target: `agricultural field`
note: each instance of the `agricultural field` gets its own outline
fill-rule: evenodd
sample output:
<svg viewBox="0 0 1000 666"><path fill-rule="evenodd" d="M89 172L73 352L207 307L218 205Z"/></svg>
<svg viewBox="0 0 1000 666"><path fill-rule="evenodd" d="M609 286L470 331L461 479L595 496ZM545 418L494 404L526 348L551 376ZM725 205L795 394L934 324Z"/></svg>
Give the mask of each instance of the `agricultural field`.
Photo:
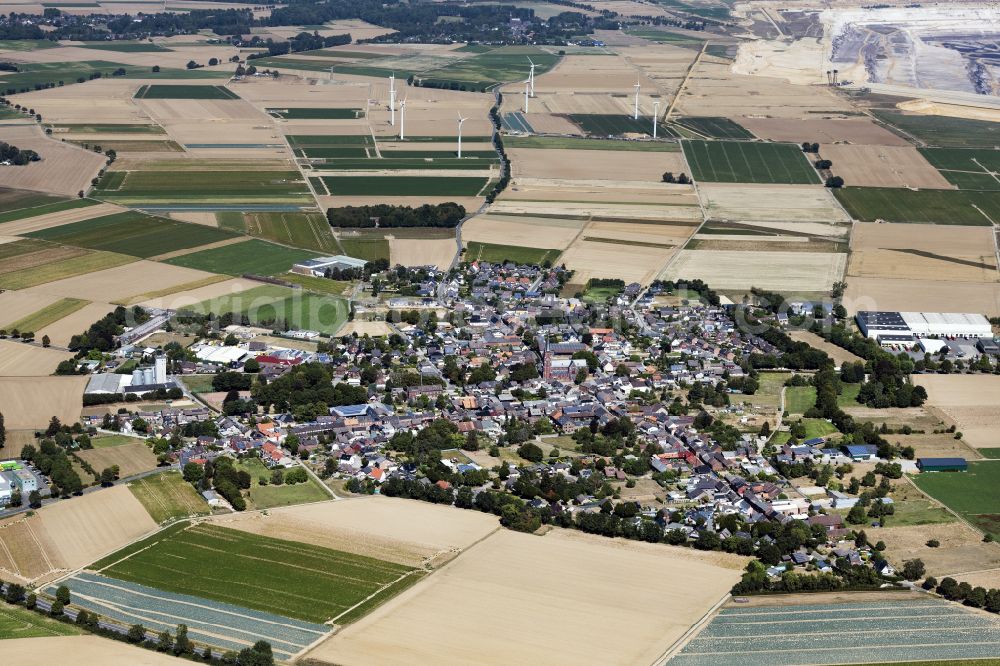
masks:
<svg viewBox="0 0 1000 666"><path fill-rule="evenodd" d="M958 190L912 190L900 188L864 188L848 187L835 190L835 194L853 218L869 222L883 220L887 222L977 226L990 226L1000 220L1000 198L989 192Z"/></svg>
<svg viewBox="0 0 1000 666"><path fill-rule="evenodd" d="M929 146L964 148L979 148L985 145L995 145L1000 142L1000 123L958 118L948 116L907 114L894 111L876 110L873 112L876 118Z"/></svg>
<svg viewBox="0 0 1000 666"><path fill-rule="evenodd" d="M992 618L945 601L911 593L869 600L864 596L855 597L855 601L835 603L811 603L723 608L702 631L669 660L670 666L706 666L724 661L739 666L781 666L823 664L869 664L873 658L872 635L877 634L877 660L900 661L992 657L1000 643L1000 629ZM914 630L921 630L919 640L914 639Z"/></svg>
<svg viewBox="0 0 1000 666"><path fill-rule="evenodd" d="M124 303L134 296L152 291L160 291L175 287L185 288L193 283L202 284L210 277L217 277L205 272L144 260L108 253L94 253L95 257L103 260L89 262L84 272L75 263L77 258L56 265L52 270L37 271L41 274L32 281L34 291L38 293L84 299L96 302ZM56 267L64 269L58 275L54 275ZM110 261L104 257L119 260Z"/></svg>
<svg viewBox="0 0 1000 666"><path fill-rule="evenodd" d="M841 176L849 187L872 187L926 189L953 189L952 184L933 167L916 148L911 147L829 144L823 144L817 157L833 161L832 172L836 175Z"/></svg>
<svg viewBox="0 0 1000 666"><path fill-rule="evenodd" d="M494 263L505 263L509 261L519 264L542 265L546 260L553 264L562 251L553 249L545 249L493 244L471 241L467 243L462 259L466 262L484 261Z"/></svg>
<svg viewBox="0 0 1000 666"><path fill-rule="evenodd" d="M951 148L921 148L920 152L950 183L960 189L1000 191L1000 182L996 174L1000 169L1000 151Z"/></svg>
<svg viewBox="0 0 1000 666"><path fill-rule="evenodd" d="M271 275L287 271L297 262L318 256L313 252L286 247L261 240L254 239L245 242L186 254L166 260L170 264L205 271L238 276L244 274Z"/></svg>
<svg viewBox="0 0 1000 666"><path fill-rule="evenodd" d="M72 423L80 419L82 404L82 395L88 379L84 376L50 377L22 377L0 376L0 404L4 405L5 425L8 430L31 430L37 428L44 428L52 416L57 416L63 423Z"/></svg>
<svg viewBox="0 0 1000 666"><path fill-rule="evenodd" d="M914 477L914 482L923 491L961 515L978 528L996 538L1000 538L1000 466L990 461L970 461L968 473L923 473Z"/></svg>
<svg viewBox="0 0 1000 666"><path fill-rule="evenodd" d="M99 473L106 468L117 465L120 471L119 476L123 478L155 469L157 465L157 458L150 447L144 442L139 440L133 440L133 442L112 447L95 448L76 452L78 456L87 462Z"/></svg>
<svg viewBox="0 0 1000 666"><path fill-rule="evenodd" d="M869 538L884 541L887 546L886 552L891 562L901 564L907 559L918 557L923 560L929 574L940 579L951 574L1000 569L1000 549L997 544L983 542L983 533L955 519L945 523L939 514L931 514L932 520L920 524L893 526L892 516L886 528L865 528ZM925 544L932 539L939 540L939 546L933 549ZM903 520L910 511L902 510ZM911 500L904 500L903 505L908 504ZM935 498L933 505L939 505ZM920 492L914 487L913 492Z"/></svg>
<svg viewBox="0 0 1000 666"><path fill-rule="evenodd" d="M20 639L55 636L73 636L82 633L75 626L63 623L17 606L10 605L4 602L0 602L0 640L13 639ZM8 655L5 643L5 656Z"/></svg>
<svg viewBox="0 0 1000 666"><path fill-rule="evenodd" d="M579 151L572 149L510 149L508 153L511 164L512 177L516 179L524 178L610 181L609 190L617 183L631 181L661 182L663 172L672 172L676 177L688 170L681 153L637 152L624 151L620 152L605 151L599 154L599 159L582 159ZM609 199L613 193L609 191Z"/></svg>
<svg viewBox="0 0 1000 666"><path fill-rule="evenodd" d="M641 114L638 120L632 116L604 114L571 114L569 117L572 122L579 126L581 130L590 136L601 137L623 136L637 134L652 136L652 119ZM669 134L665 128L661 128L658 134L663 135Z"/></svg>
<svg viewBox="0 0 1000 666"><path fill-rule="evenodd" d="M485 214L475 216L464 223L462 229L462 237L469 247L476 243L487 246L526 248L533 248L546 251L552 248L559 250L565 249L580 233L587 224L586 219L562 219L551 217L539 217L501 214L495 215Z"/></svg>
<svg viewBox="0 0 1000 666"><path fill-rule="evenodd" d="M529 136L510 136L503 139L504 147L510 148L558 149L565 150L599 150L647 152L680 152L680 147L676 142L655 141L626 141L606 139L575 138L571 137Z"/></svg>
<svg viewBox="0 0 1000 666"><path fill-rule="evenodd" d="M52 374L61 361L71 357L69 353L49 348L48 349L9 339L0 339L0 376L7 377L39 377Z"/></svg>
<svg viewBox="0 0 1000 666"><path fill-rule="evenodd" d="M717 553L700 554L690 550L606 539L558 529L541 537L500 529L414 587L408 594L399 596L308 652L305 658L348 666L370 663L372 654L378 654L382 664L408 664L433 661L446 666L468 663L470 653L483 663L616 664L651 663L724 595L738 578L745 559ZM487 595L491 599L489 627L460 603L471 596ZM553 579L548 570L555 561L568 580L588 580L585 586L566 585ZM531 635L540 625L550 627L545 641L511 641L508 637ZM592 632L593 617L601 617L602 632ZM561 609L556 618L549 612L555 606ZM660 572L655 577L647 576L651 567ZM615 570L613 577L598 574Z"/></svg>
<svg viewBox="0 0 1000 666"><path fill-rule="evenodd" d="M525 77L529 67L528 57L534 62L536 76L543 74L554 66L560 60L558 56L538 48L527 46L504 46L450 62L442 67L420 72L421 82L456 82L472 90L483 90L489 86Z"/></svg>
<svg viewBox="0 0 1000 666"><path fill-rule="evenodd" d="M955 282L939 281L930 276L920 280L852 277L848 281L848 287L842 302L852 315L860 310L883 310L937 312L976 312L991 316L1000 316L1000 286L994 283L983 283L965 282L958 289Z"/></svg>
<svg viewBox="0 0 1000 666"><path fill-rule="evenodd" d="M666 277L672 279L702 279L715 289L740 291L755 287L785 292L827 292L843 277L847 254L832 252L776 252L763 250L751 252L735 250L683 250L666 272Z"/></svg>
<svg viewBox="0 0 1000 666"><path fill-rule="evenodd" d="M102 575L180 594L195 594L204 598L317 623L336 620L383 587L405 588L417 574L409 567L311 545L270 538L209 524L200 524L172 531L146 548L117 554L96 565ZM182 578L173 575L178 558L184 561L189 574ZM284 567L274 567L271 562L282 562Z"/></svg>
<svg viewBox="0 0 1000 666"><path fill-rule="evenodd" d="M818 184L820 180L815 170L797 145L774 143L752 143L746 142L685 140L681 142L695 182L704 181L750 183Z"/></svg>
<svg viewBox="0 0 1000 666"><path fill-rule="evenodd" d="M304 248L326 253L336 253L337 245L325 216L319 213L269 212L221 212L215 214L221 227L273 241L280 244Z"/></svg>
<svg viewBox="0 0 1000 666"><path fill-rule="evenodd" d="M936 225L920 226L920 233L912 233L912 226L889 224L856 224L852 236L852 252L848 268L848 276L900 279L923 279L930 275L943 282L975 283L1000 281L993 244L993 228L980 226L969 227Z"/></svg>
<svg viewBox="0 0 1000 666"><path fill-rule="evenodd" d="M297 107L299 108L269 108L265 110L276 118L286 120L322 120L345 119L357 119L364 116L364 110L359 108Z"/></svg>
<svg viewBox="0 0 1000 666"><path fill-rule="evenodd" d="M1000 418L1000 377L989 375L928 375L914 375L914 383L924 387L929 395L924 407L955 425L958 431L963 433L963 439L974 448L996 446L995 432Z"/></svg>
<svg viewBox="0 0 1000 666"><path fill-rule="evenodd" d="M27 316L12 322L5 327L10 330L37 332L53 323L70 315L87 305L88 301L70 298L62 298Z"/></svg>
<svg viewBox="0 0 1000 666"><path fill-rule="evenodd" d="M51 663L65 658L70 653L78 663L99 664L106 666L133 666L138 663L147 666L176 666L176 658L171 655L156 652L93 635L65 636L5 640L3 644L5 659L23 663L37 660Z"/></svg>
<svg viewBox="0 0 1000 666"><path fill-rule="evenodd" d="M140 87L135 95L135 99L198 99L221 100L240 99L237 94L222 86L206 85L197 85L154 84Z"/></svg>
<svg viewBox="0 0 1000 666"><path fill-rule="evenodd" d="M311 204L308 187L297 171L244 170L240 171L205 170L161 171L151 169L138 171L111 171L107 175L126 174L104 182L91 193L95 198L123 204L177 204L186 202L201 204L238 204L268 202L272 203Z"/></svg>
<svg viewBox="0 0 1000 666"><path fill-rule="evenodd" d="M333 334L346 321L348 313L347 301L340 297L313 294L305 291L296 291L282 286L262 285L231 295L221 295L184 308L197 313L213 313L219 315L231 312L238 312L247 317L250 322L262 325L270 325L280 321L285 322L291 329L314 330Z"/></svg>
<svg viewBox="0 0 1000 666"><path fill-rule="evenodd" d="M424 176L322 176L310 178L319 193L336 196L364 196L401 197L405 196L420 197L475 197L485 190L489 183L489 178L479 177L451 176L446 177Z"/></svg>
<svg viewBox="0 0 1000 666"><path fill-rule="evenodd" d="M850 219L839 205L828 188L815 186L792 185L708 183L701 183L697 189L708 220L736 220L742 222L761 222L769 224L754 225L752 231L779 235L783 233L834 236L847 235L847 226L833 226L848 223ZM727 230L718 233L733 234L739 231ZM788 222L812 224L784 224Z"/></svg>
<svg viewBox="0 0 1000 666"><path fill-rule="evenodd" d="M729 118L719 117L690 117L686 118L677 118L672 121L673 125L684 129L701 137L712 139L756 139L754 135L745 128Z"/></svg>
<svg viewBox="0 0 1000 666"><path fill-rule="evenodd" d="M5 223L26 218L32 218L54 213L97 205L96 201L85 199L76 199L78 200L58 201L25 205L19 208L7 209L0 216L0 223ZM19 202L13 202L9 205L18 205Z"/></svg>
<svg viewBox="0 0 1000 666"><path fill-rule="evenodd" d="M69 143L60 142L46 136L37 125L0 124L0 140L23 149L34 150L41 158L22 166L0 169L0 187L28 190L66 197L76 197L79 191L86 190L92 179L107 162L104 156Z"/></svg>

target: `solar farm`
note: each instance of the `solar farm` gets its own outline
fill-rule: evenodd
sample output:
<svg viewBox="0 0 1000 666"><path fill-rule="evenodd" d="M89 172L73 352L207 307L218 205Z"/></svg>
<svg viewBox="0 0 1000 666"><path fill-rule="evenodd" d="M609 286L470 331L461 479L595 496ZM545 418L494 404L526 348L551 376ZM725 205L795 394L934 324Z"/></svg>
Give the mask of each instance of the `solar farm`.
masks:
<svg viewBox="0 0 1000 666"><path fill-rule="evenodd" d="M721 663L737 666L778 666L840 664L865 664L879 662L989 658L1000 654L1000 621L939 599L914 595L912 599L849 603L746 607L731 605L721 610L701 632L687 643L668 663L672 666L716 666Z"/></svg>

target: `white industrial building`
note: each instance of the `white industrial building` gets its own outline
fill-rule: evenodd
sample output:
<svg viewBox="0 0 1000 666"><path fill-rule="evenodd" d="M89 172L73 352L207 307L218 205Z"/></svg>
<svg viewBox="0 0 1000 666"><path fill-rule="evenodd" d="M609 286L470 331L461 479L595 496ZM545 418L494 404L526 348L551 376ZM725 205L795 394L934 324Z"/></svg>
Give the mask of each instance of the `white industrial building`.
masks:
<svg viewBox="0 0 1000 666"><path fill-rule="evenodd" d="M855 317L861 332L868 338L879 340L897 341L902 338L957 337L992 338L992 328L988 320L981 314L872 311L859 311Z"/></svg>
<svg viewBox="0 0 1000 666"><path fill-rule="evenodd" d="M302 261L293 265L291 272L306 275L317 277L324 277L327 269L335 269L342 270L363 268L368 261L344 255L337 255L335 256L314 258Z"/></svg>
<svg viewBox="0 0 1000 666"><path fill-rule="evenodd" d="M143 393L162 388L170 388L174 386L174 381L167 375L167 360L165 356L156 356L152 366L134 369L131 374L102 373L91 376L85 394Z"/></svg>

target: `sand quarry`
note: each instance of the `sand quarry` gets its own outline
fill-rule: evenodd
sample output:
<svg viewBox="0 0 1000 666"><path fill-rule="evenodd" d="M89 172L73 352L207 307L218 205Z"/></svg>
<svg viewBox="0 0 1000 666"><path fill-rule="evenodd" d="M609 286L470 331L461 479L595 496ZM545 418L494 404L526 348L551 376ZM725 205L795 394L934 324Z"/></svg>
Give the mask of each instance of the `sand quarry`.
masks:
<svg viewBox="0 0 1000 666"><path fill-rule="evenodd" d="M954 423L958 431L963 432L963 439L973 447L996 447L996 432L1000 424L1000 377L992 375L980 375L913 375L913 382L924 387L928 394L927 406L930 410L939 412L948 420Z"/></svg>
<svg viewBox="0 0 1000 666"><path fill-rule="evenodd" d="M598 537L557 529L540 536L500 530L474 546L429 577L308 652L304 658L337 665L434 663L443 665L534 663L610 666L653 662L739 580L746 558ZM468 599L489 600L480 612L468 612Z"/></svg>

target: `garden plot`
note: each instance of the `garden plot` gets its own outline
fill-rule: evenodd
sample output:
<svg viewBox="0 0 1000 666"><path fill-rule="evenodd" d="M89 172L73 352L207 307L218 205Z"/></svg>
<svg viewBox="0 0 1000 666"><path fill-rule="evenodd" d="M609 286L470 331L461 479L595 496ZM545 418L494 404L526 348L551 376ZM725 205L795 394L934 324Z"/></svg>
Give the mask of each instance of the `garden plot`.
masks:
<svg viewBox="0 0 1000 666"><path fill-rule="evenodd" d="M833 164L832 171L843 178L851 186L918 188L941 189L954 189L953 185L943 176L913 147L861 145L825 144L821 146L819 158L831 160Z"/></svg>
<svg viewBox="0 0 1000 666"><path fill-rule="evenodd" d="M663 172L671 172L678 175L688 170L682 154L626 151L602 151L599 159L582 159L579 151L568 149L548 149L542 150L513 148L508 151L513 178L538 178L588 180L634 181L660 182Z"/></svg>
<svg viewBox="0 0 1000 666"><path fill-rule="evenodd" d="M915 383L924 387L928 394L927 406L938 411L954 423L966 442L975 447L997 447L996 431L1000 424L1000 377L989 375L916 375L913 379Z"/></svg>
<svg viewBox="0 0 1000 666"><path fill-rule="evenodd" d="M213 277L211 273L177 266L142 260L116 267L89 273L85 275L62 279L32 287L31 290L36 293L78 298L98 302L121 302L133 296L178 285L186 284Z"/></svg>
<svg viewBox="0 0 1000 666"><path fill-rule="evenodd" d="M84 376L74 376L62 377L53 376L49 377L0 377L0 404L4 405L5 423L8 430L28 430L46 427L52 416L56 416L64 423L73 423L80 419L83 391L88 379Z"/></svg>
<svg viewBox="0 0 1000 666"><path fill-rule="evenodd" d="M922 279L932 275L939 281L954 282L1000 282L991 228L925 225L915 234L908 225L858 223L853 229L852 252L847 275L868 278Z"/></svg>
<svg viewBox="0 0 1000 666"><path fill-rule="evenodd" d="M104 165L106 160L103 156L68 143L64 143L47 138L36 125L8 125L0 127L0 140L23 149L34 150L40 157L39 161L20 166L0 166L0 186L71 196L76 196L79 191L87 189L91 180Z"/></svg>
<svg viewBox="0 0 1000 666"><path fill-rule="evenodd" d="M767 251L748 252L713 250L682 250L663 277L670 279L701 279L715 289L730 290L744 290L755 287L783 292L829 292L834 283L842 279L846 262L846 254L840 253L771 252Z"/></svg>
<svg viewBox="0 0 1000 666"><path fill-rule="evenodd" d="M36 346L5 339L0 341L0 377L43 377L53 373L60 362L72 356L71 354L53 349Z"/></svg>
<svg viewBox="0 0 1000 666"><path fill-rule="evenodd" d="M552 248L563 250L576 238L587 223L583 220L533 217L527 216L485 214L474 217L463 224L462 231L463 240L468 241L547 249Z"/></svg>
<svg viewBox="0 0 1000 666"><path fill-rule="evenodd" d="M797 143L805 142L827 144L841 143L886 146L910 146L904 138L884 128L867 118L846 118L800 119L753 117L738 117L736 120L759 137L767 140Z"/></svg>
<svg viewBox="0 0 1000 666"><path fill-rule="evenodd" d="M852 277L847 280L848 286L843 303L851 315L861 310L915 311L936 312L968 312L981 313L987 316L1000 316L1000 285L989 283L964 283L960 286L953 282L940 281L936 279L899 279Z"/></svg>
<svg viewBox="0 0 1000 666"><path fill-rule="evenodd" d="M445 666L473 661L484 664L528 663L608 665L650 663L725 594L738 577L745 558L596 537L558 529L542 537L501 530L397 598L311 650L306 657L321 663L348 665L371 663L373 654L381 664L439 663ZM490 623L484 624L480 615L469 612L460 601L471 597L490 598ZM549 628L544 639L511 641L510 636L536 636L541 625ZM563 575L554 579L549 568L556 561ZM602 632L593 631L594 618L600 618ZM566 581L587 581L579 586Z"/></svg>
<svg viewBox="0 0 1000 666"><path fill-rule="evenodd" d="M847 223L851 220L827 189L820 186L701 183L697 189L707 218L713 220L810 222L830 224Z"/></svg>

